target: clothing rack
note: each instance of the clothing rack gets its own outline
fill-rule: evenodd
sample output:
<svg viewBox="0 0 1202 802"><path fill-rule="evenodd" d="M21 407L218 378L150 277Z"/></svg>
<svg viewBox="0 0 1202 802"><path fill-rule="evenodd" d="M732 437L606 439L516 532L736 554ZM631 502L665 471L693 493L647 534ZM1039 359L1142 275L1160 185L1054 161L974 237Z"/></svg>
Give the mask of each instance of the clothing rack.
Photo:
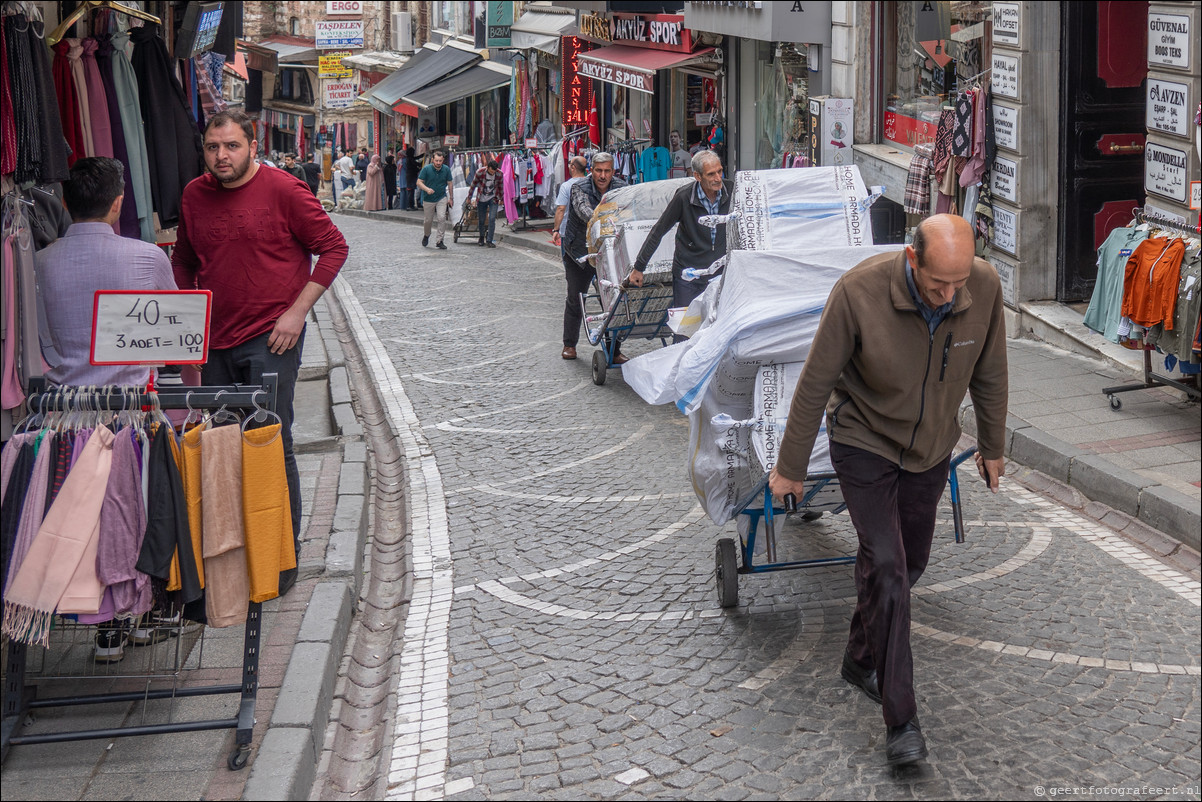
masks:
<svg viewBox="0 0 1202 802"><path fill-rule="evenodd" d="M1185 393L1190 400L1202 400L1202 391L1198 384L1198 376L1193 377L1194 383L1190 384L1153 373L1151 351L1145 347L1143 351L1143 382L1102 388L1101 392L1108 397L1112 409L1116 410L1121 409L1122 404L1117 394L1160 387L1170 387ZM1196 227L1149 212L1140 206L1133 209L1133 221L1137 224L1147 223L1162 229L1168 229L1186 236L1199 237L1199 231Z"/></svg>
<svg viewBox="0 0 1202 802"><path fill-rule="evenodd" d="M990 73L992 68L992 66L976 74L962 79L957 77L956 84L957 90L960 90L962 86L976 82L976 80Z"/></svg>
<svg viewBox="0 0 1202 802"><path fill-rule="evenodd" d="M148 681L144 690L36 698L37 686L26 686L27 645L10 639L3 694L1 759L6 756L10 746L224 729L235 729L235 747L226 760L229 770L239 770L248 763L255 716L261 631L261 603L251 601L248 607L240 682L192 687L150 689ZM45 708L169 699L228 694L240 695L236 717L194 720L26 735L18 734L25 717L33 711ZM142 390L131 395L127 389L91 388L84 392L90 410L119 411L133 405L163 409L214 410L232 408L275 414L278 375L265 373L261 386L240 385L163 388L149 392ZM44 390L40 380L29 398L30 410L62 407L73 395L78 396L81 388L56 387Z"/></svg>

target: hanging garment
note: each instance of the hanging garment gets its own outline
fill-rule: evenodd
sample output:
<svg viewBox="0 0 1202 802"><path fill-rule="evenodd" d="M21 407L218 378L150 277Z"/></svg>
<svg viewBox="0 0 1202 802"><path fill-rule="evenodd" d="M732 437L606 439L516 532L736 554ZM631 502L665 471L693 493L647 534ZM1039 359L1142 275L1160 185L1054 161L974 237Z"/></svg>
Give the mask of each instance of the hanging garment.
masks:
<svg viewBox="0 0 1202 802"><path fill-rule="evenodd" d="M949 168L952 157L952 144L955 115L953 109L949 107L944 107L941 113L936 132L934 151L932 156L933 162L932 169L937 181L942 182L946 172Z"/></svg>
<svg viewBox="0 0 1202 802"><path fill-rule="evenodd" d="M152 577L166 580L170 579L172 562L178 558L182 600L185 604L199 599L202 593L188 526L186 504L180 474L168 440L173 437L167 426L160 424L151 435L144 464L143 475L147 483L147 526L136 568Z"/></svg>
<svg viewBox="0 0 1202 802"><path fill-rule="evenodd" d="M202 468L202 451L201 434L205 430L205 426L195 426L183 433L180 446L183 466L182 475L190 536L194 552L200 557L197 561L198 578L202 589L205 584L203 561Z"/></svg>
<svg viewBox="0 0 1202 802"><path fill-rule="evenodd" d="M45 517L46 510L44 500L55 453L52 445L57 439L55 431L43 431L34 436L41 435L41 444L35 447L36 455L25 492L24 503L18 504L15 497L12 502L20 511L20 519L16 532L16 536L5 557L8 568L6 575L5 590L27 554Z"/></svg>
<svg viewBox="0 0 1202 802"><path fill-rule="evenodd" d="M968 160L960 174L959 183L961 187L968 187L982 181L987 172L989 164L986 160L986 140L988 125L986 118L988 106L984 91L976 90L974 94L974 114L971 146Z"/></svg>
<svg viewBox="0 0 1202 802"><path fill-rule="evenodd" d="M2 453L3 461L0 475L0 531L3 553L3 581L1 586L7 589L11 581L10 567L18 533L23 505L22 501L26 496L36 459L34 441L36 435L32 433L20 433L12 437Z"/></svg>
<svg viewBox="0 0 1202 802"><path fill-rule="evenodd" d="M133 184L133 171L127 146L120 105L116 92L113 61L114 53L111 36L106 35L97 38L98 45L95 54L95 60L106 100L114 158L122 162L125 167L123 177L125 192L119 220L115 225L115 229L122 237L139 238L141 234L138 219L138 211Z"/></svg>
<svg viewBox="0 0 1202 802"><path fill-rule="evenodd" d="M72 166L75 161L86 156L88 144L81 117L77 86L72 73L72 67L69 52L71 48L70 41L65 39L59 41L53 48L55 55L53 65L54 83L60 116L64 128L63 132L71 152L67 163Z"/></svg>
<svg viewBox="0 0 1202 802"><path fill-rule="evenodd" d="M88 93L88 88L82 60L83 50L80 38L64 40L69 43L67 54L71 75L74 85L84 150L80 157L97 155L95 145L91 122L91 106Z"/></svg>
<svg viewBox="0 0 1202 802"><path fill-rule="evenodd" d="M98 42L93 37L80 41L82 69L87 89L87 98L93 146L92 155L113 158L114 152L108 102L96 57Z"/></svg>
<svg viewBox="0 0 1202 802"><path fill-rule="evenodd" d="M930 182L932 170L932 163L931 154L934 148L929 144L916 146L909 167L904 194L904 211L908 213L926 216L930 213Z"/></svg>
<svg viewBox="0 0 1202 802"><path fill-rule="evenodd" d="M207 582L205 601L207 624L214 627L226 627L246 621L250 597L250 589L243 522L243 468L241 462L241 432L238 426L222 426L203 431L201 435L202 449L202 493L203 549Z"/></svg>
<svg viewBox="0 0 1202 802"><path fill-rule="evenodd" d="M132 31L130 37L134 44L131 64L137 79L142 118L146 128L146 141L153 206L162 228L170 228L178 225L183 188L202 173L201 136L183 88L177 79L158 25L147 24Z"/></svg>
<svg viewBox="0 0 1202 802"><path fill-rule="evenodd" d="M961 94L954 104L954 113L955 117L953 126L952 155L967 158L971 155L973 138L974 106L975 93L970 90Z"/></svg>
<svg viewBox="0 0 1202 802"><path fill-rule="evenodd" d="M640 157L640 167L643 181L655 181L667 179L672 162L671 155L667 148L661 147L649 147L643 151Z"/></svg>
<svg viewBox="0 0 1202 802"><path fill-rule="evenodd" d="M95 576L95 560L100 510L111 465L113 434L102 427L94 432L38 531L27 555L15 575L4 601L3 633L11 639L28 644L47 646L53 616L57 610L95 612L99 606L102 588Z"/></svg>
<svg viewBox="0 0 1202 802"><path fill-rule="evenodd" d="M140 96L137 80L129 56L131 45L128 32L118 32L111 37L114 86L128 155L127 174L132 186L135 211L142 240L152 243L156 240L153 217L153 195L151 186L145 129L142 117ZM131 206L128 196L123 205Z"/></svg>
<svg viewBox="0 0 1202 802"><path fill-rule="evenodd" d="M152 605L150 578L135 568L146 529L146 512L141 492L140 460L134 431L127 427L118 432L114 440L112 465L103 503L101 507L97 570L100 581L107 586L116 617L127 618L139 616L149 611Z"/></svg>
<svg viewBox="0 0 1202 802"><path fill-rule="evenodd" d="M1122 316L1123 290L1128 259L1134 251L1149 235L1149 231L1131 227L1123 227L1112 230L1097 252L1097 276L1090 301L1083 319L1084 325L1114 343L1118 342L1118 328Z"/></svg>
<svg viewBox="0 0 1202 802"><path fill-rule="evenodd" d="M68 436L56 437L51 445L52 453L51 475L47 490L43 514L49 510L58 494L69 470L74 457L74 437Z"/></svg>
<svg viewBox="0 0 1202 802"><path fill-rule="evenodd" d="M17 169L17 133L10 85L11 81L8 67L6 26L0 24L0 175L9 175Z"/></svg>
<svg viewBox="0 0 1202 802"><path fill-rule="evenodd" d="M1136 324L1146 327L1164 322L1166 329L1171 329L1180 275L1180 269L1185 251L1184 241L1180 238L1169 239L1156 238L1146 240L1137 247L1127 261L1124 280L1122 314Z"/></svg>
<svg viewBox="0 0 1202 802"><path fill-rule="evenodd" d="M503 179L503 204L507 220L511 226L520 216L517 207L516 169L514 154L506 154L502 160L501 164Z"/></svg>
<svg viewBox="0 0 1202 802"><path fill-rule="evenodd" d="M261 602L278 596L280 572L297 568L295 545L292 533L291 508L284 461L283 441L280 424L247 430L242 436L241 451L241 496L246 549L246 562L250 577L250 601Z"/></svg>
<svg viewBox="0 0 1202 802"><path fill-rule="evenodd" d="M3 375L0 379L0 407L7 410L20 406L24 400L24 390L18 374L17 353L17 344L20 338L19 320L16 302L17 290L13 238L6 235L0 243L0 289L4 293L0 303L4 303Z"/></svg>
<svg viewBox="0 0 1202 802"><path fill-rule="evenodd" d="M47 183L64 181L69 177L68 146L64 134L48 50L43 39L44 25L40 20L30 21L21 13L3 17L6 34L7 56L17 137L17 170L15 176L18 182Z"/></svg>

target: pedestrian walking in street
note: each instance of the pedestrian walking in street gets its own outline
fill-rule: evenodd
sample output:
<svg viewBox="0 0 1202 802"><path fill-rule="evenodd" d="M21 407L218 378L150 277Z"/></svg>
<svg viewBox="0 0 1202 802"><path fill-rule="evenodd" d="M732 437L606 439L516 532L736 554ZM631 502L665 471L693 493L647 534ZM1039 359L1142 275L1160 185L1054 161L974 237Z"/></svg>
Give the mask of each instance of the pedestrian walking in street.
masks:
<svg viewBox="0 0 1202 802"><path fill-rule="evenodd" d="M683 271L689 267L704 270L726 254L726 224L711 228L700 223L702 216L729 214L733 184L723 179L723 167L720 159L714 151L704 150L692 157L691 163L696 182L680 187L648 235L637 257L629 278L631 284L637 287L643 286L643 272L668 231L676 225L675 246L672 269L673 283L673 307L686 307L705 290L712 276L703 276L690 281L683 278ZM674 342L688 338L674 334Z"/></svg>
<svg viewBox="0 0 1202 802"><path fill-rule="evenodd" d="M367 168L370 162L368 148L362 147L355 161L355 168L358 173L359 180L365 183Z"/></svg>
<svg viewBox="0 0 1202 802"><path fill-rule="evenodd" d="M448 206L453 202L452 171L444 162L444 155L442 151L435 151L430 164L422 168L417 177L416 186L424 195L424 218L422 246L428 245L433 223L437 218L437 235L436 248L443 250L447 249L444 240L448 216Z"/></svg>
<svg viewBox="0 0 1202 802"><path fill-rule="evenodd" d="M317 153L311 153L309 159L302 165L305 175L306 182L315 196L317 195L320 188L322 177L320 165L317 162Z"/></svg>
<svg viewBox="0 0 1202 802"><path fill-rule="evenodd" d="M476 207L479 226L479 236L478 245L495 248L494 237L497 212L503 202L503 187L498 162L490 159L484 168L477 170L468 192L469 204Z"/></svg>
<svg viewBox="0 0 1202 802"><path fill-rule="evenodd" d="M383 173L384 191L386 199L385 208L389 210L394 209L397 193L397 179L398 169L393 154L388 154L385 159L383 167Z"/></svg>
<svg viewBox="0 0 1202 802"><path fill-rule="evenodd" d="M587 252L587 233L589 218L607 191L626 186L625 181L614 176L614 158L610 153L600 152L593 156L591 174L574 185L570 190L567 233L563 259L567 288L564 318L562 359L569 360L577 358L576 348L584 313L579 295L587 291L596 270L586 262L581 261ZM620 344L615 344L613 364L620 365L629 360L619 352Z"/></svg>
<svg viewBox="0 0 1202 802"><path fill-rule="evenodd" d="M571 188L583 178L587 171L587 162L583 156L576 155L570 159L568 165L569 178L561 184L557 191L556 200L556 208L553 226L552 243L560 247L561 255L561 260L566 258L566 247L564 243L568 220L566 214L569 201Z"/></svg>
<svg viewBox="0 0 1202 802"><path fill-rule="evenodd" d="M859 543L854 576L858 595L840 675L881 705L886 728L885 757L888 765L912 764L928 755L918 719L910 638L910 590L925 570L929 558L937 507L948 477L951 453L961 434L957 414L967 391L972 397L978 432L977 468L994 493L1004 472L1003 452L1008 398L1007 358L1001 285L994 267L975 256L972 226L958 216L942 214L923 220L904 252L870 257L839 278L832 289L795 392L776 467L771 472L768 483L774 496L802 498L808 462L825 410L831 458Z"/></svg>
<svg viewBox="0 0 1202 802"><path fill-rule="evenodd" d="M213 114L204 132L203 149L207 173L189 183L183 192L181 217L172 262L176 281L181 289L208 289L212 295L209 361L202 368L202 382L207 385L261 384L264 373L278 374L276 411L280 418L294 542L299 556L301 494L292 433L294 391L300 368L306 316L337 274L349 254L345 239L315 197L302 185L278 170L263 169L253 161L256 149L251 118L239 110ZM280 573L281 596L296 582L296 568Z"/></svg>
<svg viewBox="0 0 1202 802"><path fill-rule="evenodd" d="M303 167L297 163L295 154L291 152L284 154L281 169L290 174L307 183L307 179Z"/></svg>
<svg viewBox="0 0 1202 802"><path fill-rule="evenodd" d="M380 158L378 154L372 154L366 173L364 207L364 211L378 211L383 209L383 169L380 164Z"/></svg>
<svg viewBox="0 0 1202 802"><path fill-rule="evenodd" d="M354 162L346 151L342 151L342 155L335 164L336 169L334 178L335 192L335 205L339 202L343 193L348 189L352 189L355 185L355 173Z"/></svg>
<svg viewBox="0 0 1202 802"><path fill-rule="evenodd" d="M413 211L416 207L415 195L417 188L417 180L420 169L419 161L416 156L413 146L407 146L404 151L405 155L404 168L405 180L403 198L405 211Z"/></svg>

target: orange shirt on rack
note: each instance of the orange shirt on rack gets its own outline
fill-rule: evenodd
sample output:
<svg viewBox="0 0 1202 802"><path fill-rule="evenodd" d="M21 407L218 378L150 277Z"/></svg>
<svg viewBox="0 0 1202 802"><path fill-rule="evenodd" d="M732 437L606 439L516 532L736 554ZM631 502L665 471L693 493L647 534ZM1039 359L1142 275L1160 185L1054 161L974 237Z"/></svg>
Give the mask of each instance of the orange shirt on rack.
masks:
<svg viewBox="0 0 1202 802"><path fill-rule="evenodd" d="M1129 258L1126 267L1123 292L1122 315L1139 325L1150 326L1163 322L1166 331L1172 329L1181 265L1185 251L1185 245L1182 239L1149 238L1139 245Z"/></svg>

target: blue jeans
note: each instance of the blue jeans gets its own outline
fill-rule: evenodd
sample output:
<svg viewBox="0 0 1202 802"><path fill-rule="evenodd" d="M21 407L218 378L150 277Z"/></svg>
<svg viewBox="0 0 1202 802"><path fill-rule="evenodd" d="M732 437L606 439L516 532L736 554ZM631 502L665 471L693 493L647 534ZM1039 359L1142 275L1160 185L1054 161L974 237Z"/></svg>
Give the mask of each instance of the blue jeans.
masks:
<svg viewBox="0 0 1202 802"><path fill-rule="evenodd" d="M479 227L480 239L489 243L493 243L494 239L497 211L497 205L495 201L487 202L481 201L477 203L477 211Z"/></svg>

